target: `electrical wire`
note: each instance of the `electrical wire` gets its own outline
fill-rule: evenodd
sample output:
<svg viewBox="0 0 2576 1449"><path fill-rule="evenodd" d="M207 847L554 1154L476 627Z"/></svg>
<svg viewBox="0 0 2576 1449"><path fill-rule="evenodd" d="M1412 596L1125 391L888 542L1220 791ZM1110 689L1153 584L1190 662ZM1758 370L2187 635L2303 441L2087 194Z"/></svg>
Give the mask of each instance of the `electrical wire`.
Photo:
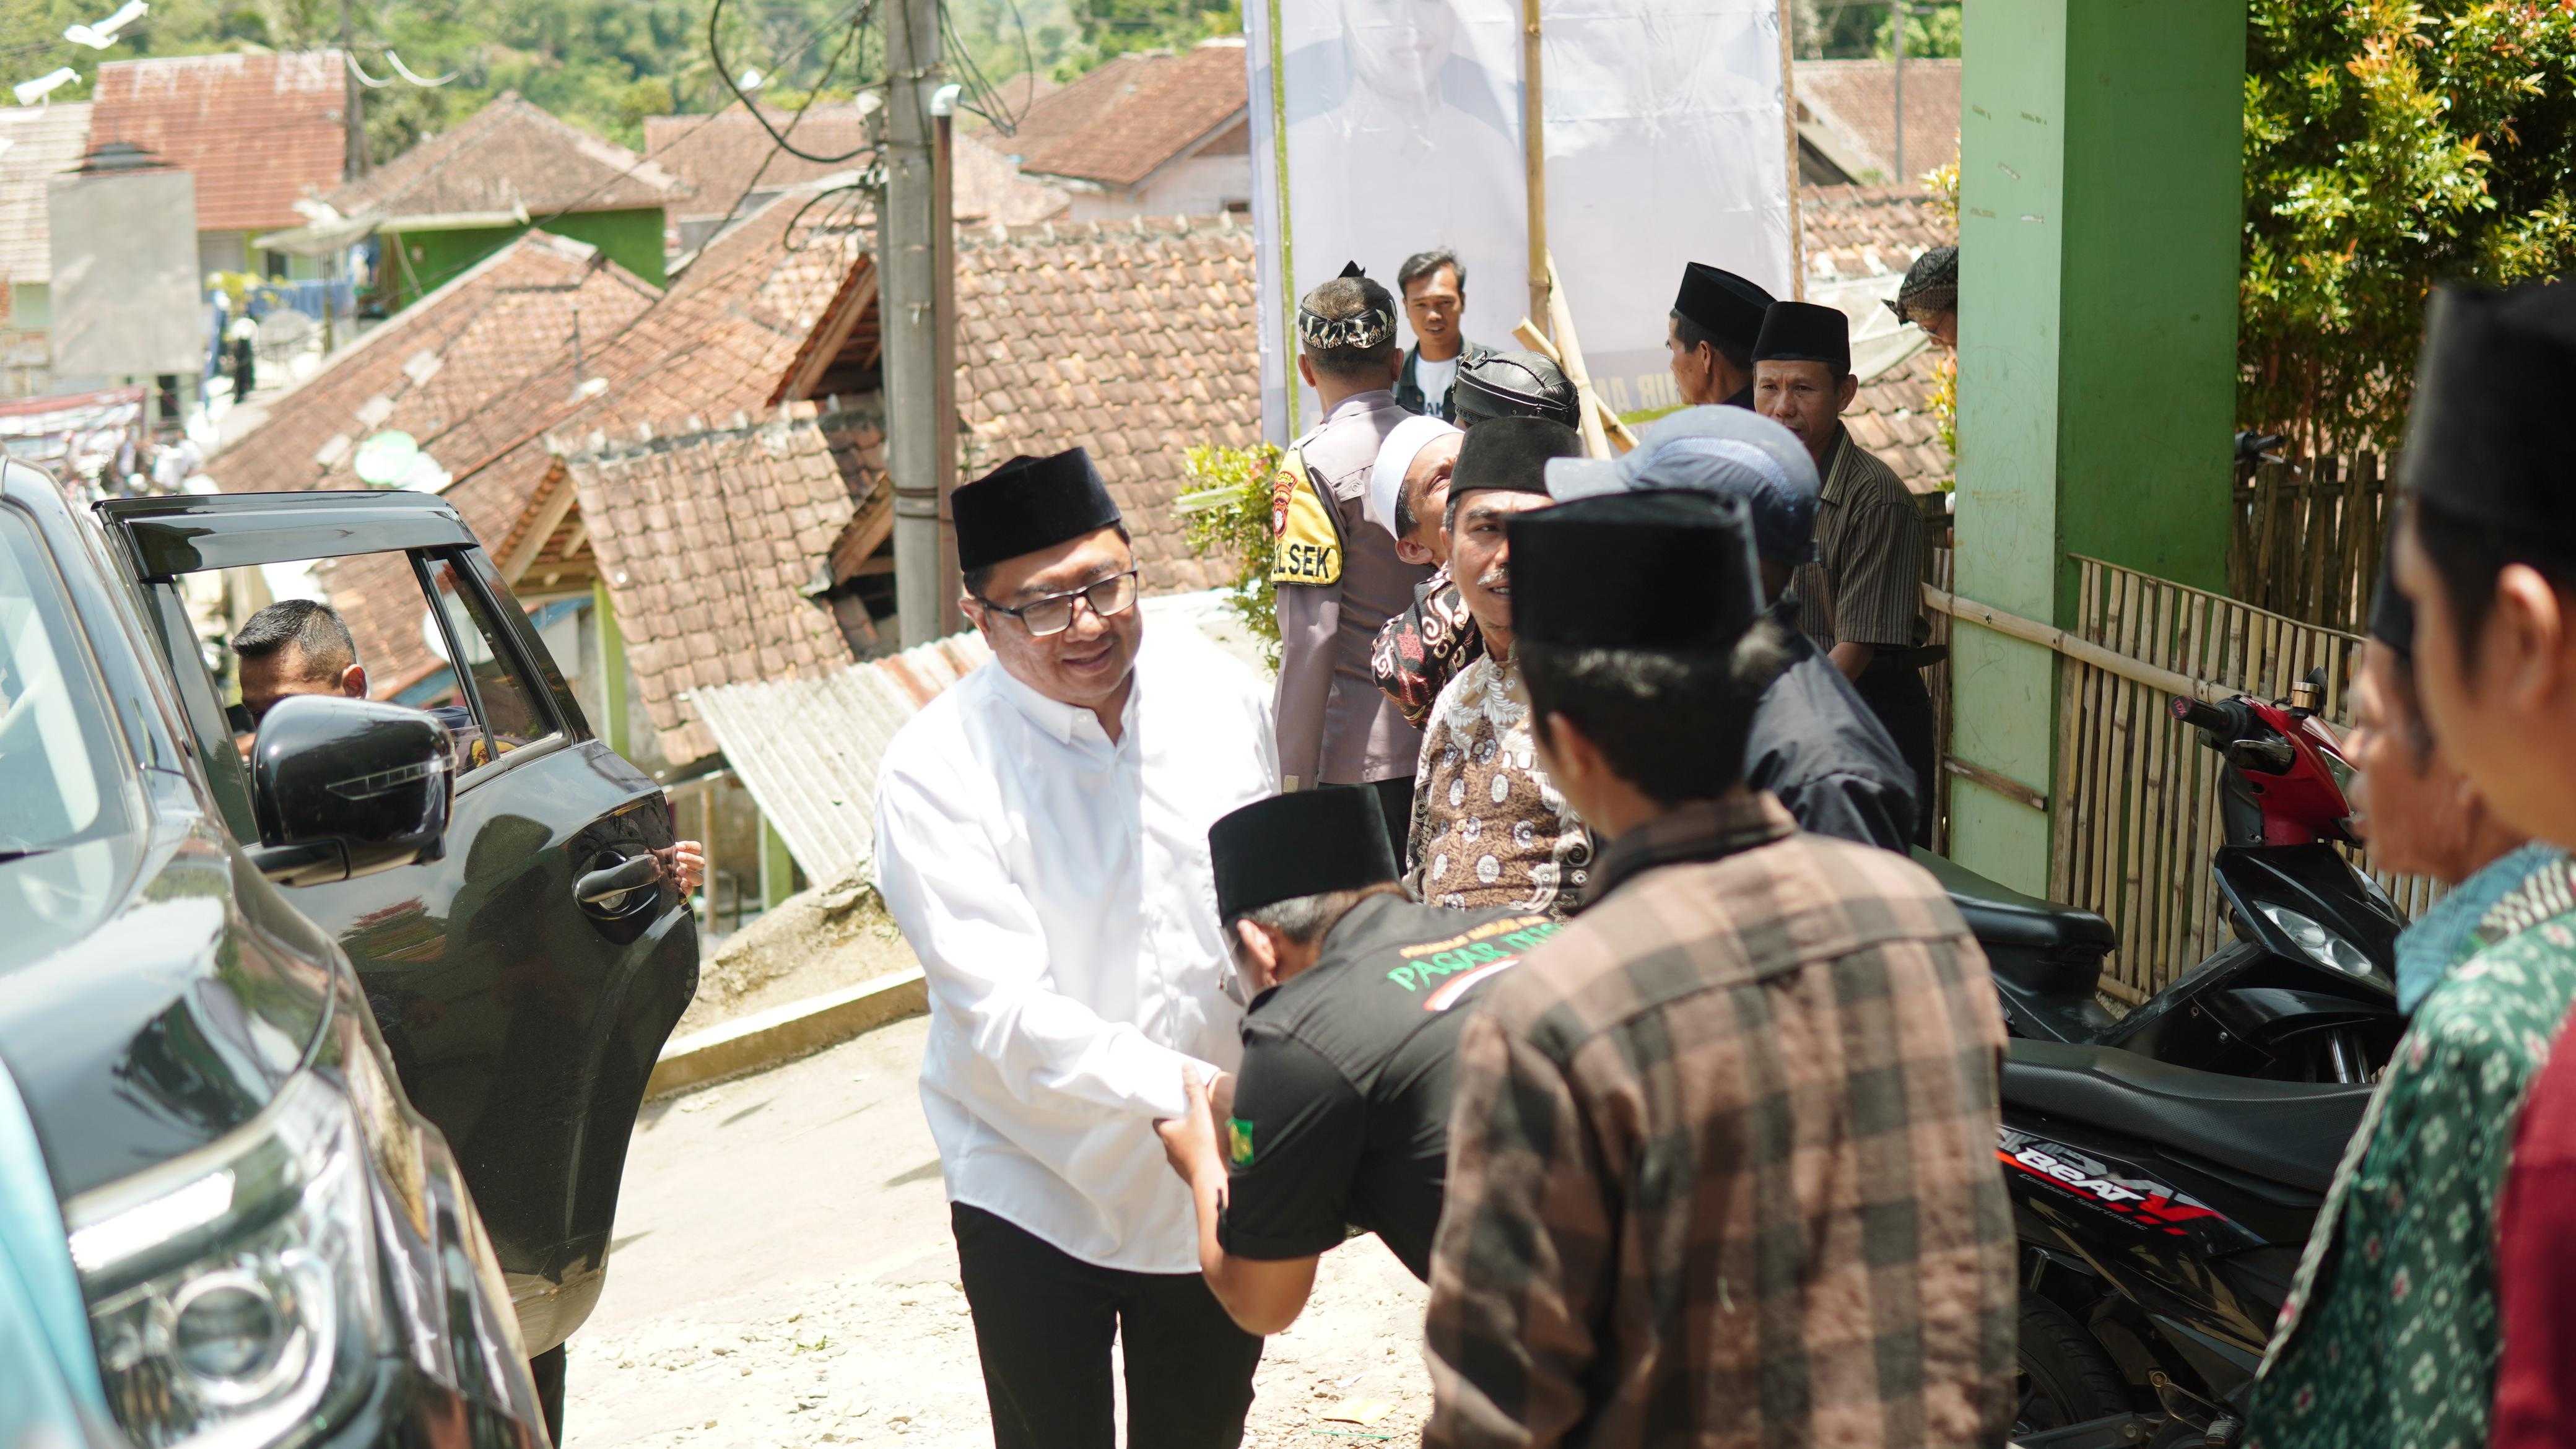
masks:
<svg viewBox="0 0 2576 1449"><path fill-rule="evenodd" d="M776 145L767 152L710 236L720 234L730 225L778 155L787 152L811 161L820 160L790 146L784 135L792 134L825 88L865 28L864 17L855 19L841 45L826 62L824 69L790 117L784 134L771 127L737 87L735 91L776 140ZM710 47L714 45L714 22L724 0L716 0L710 18ZM716 61L720 75L725 75L729 87L733 86L732 78L725 71L725 61L718 55ZM873 146L863 145L841 161L873 150Z"/></svg>
<svg viewBox="0 0 2576 1449"><path fill-rule="evenodd" d="M530 218L529 229L545 229L550 222L557 221L631 177L654 158L678 148L730 110L735 102L731 101L704 116L654 150L639 154L635 161L582 194L543 215ZM873 5L873 0L856 0L837 17L816 25L777 60L780 65L791 64L837 26L851 24L854 34ZM463 270L462 266L436 279L430 288L416 288L415 296L444 283Z"/></svg>
<svg viewBox="0 0 2576 1449"><path fill-rule="evenodd" d="M726 0L713 0L708 19L708 48L719 78L770 135L777 149L808 162L825 165L839 165L874 150L873 143L864 143L848 152L834 156L822 156L796 148L769 119L741 86L721 48L719 27ZM851 29L852 40L865 29L867 11L872 10L874 0L863 0ZM806 103L797 107L796 116L799 120L823 87L819 80L808 92ZM792 119L788 131L794 131Z"/></svg>

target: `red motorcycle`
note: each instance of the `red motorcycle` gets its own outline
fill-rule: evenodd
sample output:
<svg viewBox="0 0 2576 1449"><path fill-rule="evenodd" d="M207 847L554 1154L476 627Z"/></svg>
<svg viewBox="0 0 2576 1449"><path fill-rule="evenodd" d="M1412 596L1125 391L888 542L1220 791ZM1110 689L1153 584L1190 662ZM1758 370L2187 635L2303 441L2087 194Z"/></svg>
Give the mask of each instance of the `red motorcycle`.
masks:
<svg viewBox="0 0 2576 1449"><path fill-rule="evenodd" d="M2288 701L2176 699L2170 710L2231 766L2221 781L2222 842L2211 864L2234 939L2126 1015L2114 1021L2096 998L2101 962L2116 943L2116 932L2099 914L2013 892L1920 850L1916 858L1943 880L1989 957L2012 1035L2035 1040L2116 1047L2198 1071L2290 1081L2348 1083L2375 1080L2404 1029L2395 998L2394 941L2407 922L2392 901L2337 848L2356 844L2347 789L2353 773L2333 729L2314 712L2320 684L2312 677Z"/></svg>

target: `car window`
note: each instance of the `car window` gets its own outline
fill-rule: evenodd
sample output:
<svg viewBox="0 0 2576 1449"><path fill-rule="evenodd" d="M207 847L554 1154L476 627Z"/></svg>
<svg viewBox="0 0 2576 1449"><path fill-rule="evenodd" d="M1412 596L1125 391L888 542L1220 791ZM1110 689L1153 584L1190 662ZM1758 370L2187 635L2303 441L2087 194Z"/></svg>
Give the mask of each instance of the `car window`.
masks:
<svg viewBox="0 0 2576 1449"><path fill-rule="evenodd" d="M30 523L0 508L0 857L65 845L116 821L115 779L106 752L115 740L61 588Z"/></svg>
<svg viewBox="0 0 2576 1449"><path fill-rule="evenodd" d="M422 578L444 617L446 647L439 652L447 659L480 729L481 758L469 754L461 762L469 769L553 733L554 728L536 690L521 670L507 637L452 557L423 558Z"/></svg>
<svg viewBox="0 0 2576 1449"><path fill-rule="evenodd" d="M213 722L199 729L201 753L221 799L238 795L244 808L225 811L238 839L253 840L245 758L261 710L286 693L335 693L362 688L368 696L426 710L449 728L461 790L474 787L476 772L557 733L559 728L505 630L497 627L467 564L447 551L390 552L344 556L316 564L288 563L200 571L153 587L171 597L163 617L184 619L203 669L181 683L181 696L199 695L206 703L189 717ZM260 642L256 623L300 599L330 604L347 631L353 677L343 668L281 664L299 645ZM174 672L191 673L185 659L173 658Z"/></svg>

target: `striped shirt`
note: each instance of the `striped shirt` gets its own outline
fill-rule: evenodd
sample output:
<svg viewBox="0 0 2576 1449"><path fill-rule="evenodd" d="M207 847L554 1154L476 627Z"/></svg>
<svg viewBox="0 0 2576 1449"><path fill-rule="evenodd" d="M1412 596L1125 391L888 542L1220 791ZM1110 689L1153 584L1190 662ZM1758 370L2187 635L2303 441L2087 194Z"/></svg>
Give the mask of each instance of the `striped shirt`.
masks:
<svg viewBox="0 0 2576 1449"><path fill-rule="evenodd" d="M1799 625L1821 648L1830 649L1839 642L1863 643L1888 649L1920 645L1928 635L1920 611L1928 538L1922 515L1911 493L1887 465L1839 430L1827 462L1815 526L1818 559L1797 569L1793 586L1802 603Z"/></svg>
<svg viewBox="0 0 2576 1449"><path fill-rule="evenodd" d="M1460 1035L1444 1216L1434 1242L1425 1335L1436 1400L1424 1447L1841 1445L1841 1449L1961 1449L2002 1444L2012 1419L2016 1298L2013 1216L1995 1158L2002 1023L1986 961L1947 896L1920 867L1892 852L1800 833L1770 795L1694 803L1618 836L1602 857L1584 910L1490 989Z"/></svg>

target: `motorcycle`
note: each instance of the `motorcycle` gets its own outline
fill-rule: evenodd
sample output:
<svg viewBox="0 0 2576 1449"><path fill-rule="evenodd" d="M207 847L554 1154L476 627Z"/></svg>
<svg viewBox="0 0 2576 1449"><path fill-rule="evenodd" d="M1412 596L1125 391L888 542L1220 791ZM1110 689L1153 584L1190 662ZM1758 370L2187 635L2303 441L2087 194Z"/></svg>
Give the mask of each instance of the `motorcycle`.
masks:
<svg viewBox="0 0 2576 1449"><path fill-rule="evenodd" d="M1915 858L1942 881L1989 958L2011 1035L2039 1041L2118 1047L2177 1066L2222 1074L2298 1082L2359 1083L2375 1079L2403 1031L2394 988L2394 942L2406 922L2392 901L2336 848L2355 843L2346 790L2353 773L2331 728L2314 711L2321 682L2311 676L2288 701L2175 699L2170 710L2226 761L2219 811L2223 842L2210 863L2233 940L2116 1021L2097 999L2101 963L2118 941L2114 928L2096 913L2013 891L1921 849Z"/></svg>
<svg viewBox="0 0 2576 1449"><path fill-rule="evenodd" d="M1997 1148L2012 1202L2021 1257L2019 1392L2013 1441L2025 1449L2110 1449L2114 1446L2230 1445L2239 1437L2242 1405L2343 1150L2361 1120L2373 1089L2363 1084L2278 1082L2196 1071L2103 1047L2018 1040L2009 1046L2001 1075L2002 1121Z"/></svg>

